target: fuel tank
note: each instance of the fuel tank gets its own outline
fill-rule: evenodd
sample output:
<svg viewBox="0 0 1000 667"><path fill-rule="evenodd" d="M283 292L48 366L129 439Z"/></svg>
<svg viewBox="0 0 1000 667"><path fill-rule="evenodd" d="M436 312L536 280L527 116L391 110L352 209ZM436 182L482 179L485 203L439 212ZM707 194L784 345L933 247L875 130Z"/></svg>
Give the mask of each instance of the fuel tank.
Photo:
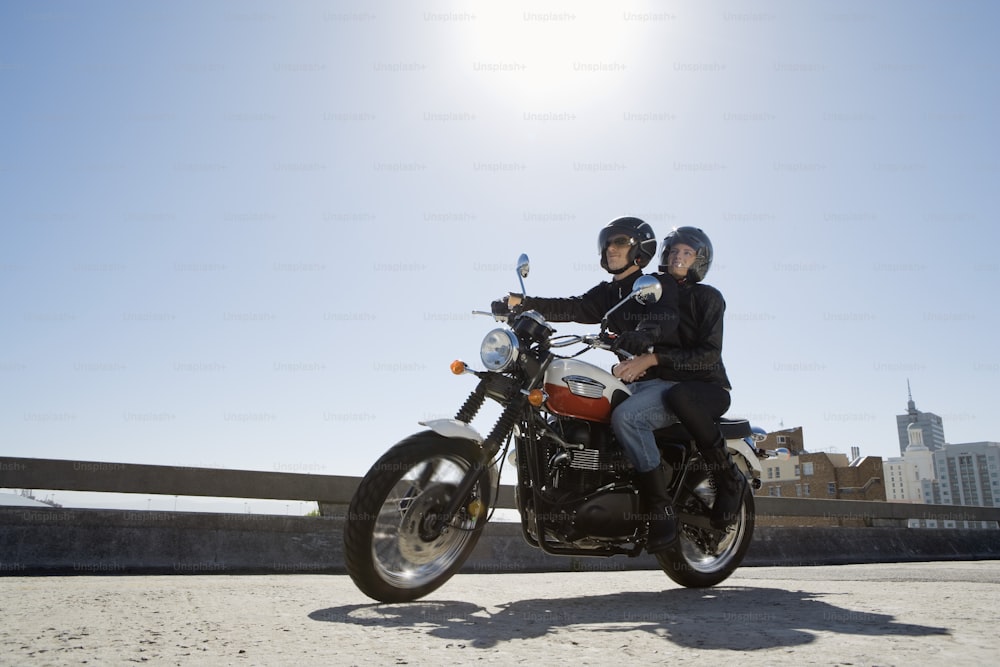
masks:
<svg viewBox="0 0 1000 667"><path fill-rule="evenodd" d="M592 364L575 359L557 359L551 363L546 371L544 379L544 390L548 397L546 407L553 413L557 415L607 423L610 422L612 408L628 397L630 393L625 384L609 372Z"/></svg>

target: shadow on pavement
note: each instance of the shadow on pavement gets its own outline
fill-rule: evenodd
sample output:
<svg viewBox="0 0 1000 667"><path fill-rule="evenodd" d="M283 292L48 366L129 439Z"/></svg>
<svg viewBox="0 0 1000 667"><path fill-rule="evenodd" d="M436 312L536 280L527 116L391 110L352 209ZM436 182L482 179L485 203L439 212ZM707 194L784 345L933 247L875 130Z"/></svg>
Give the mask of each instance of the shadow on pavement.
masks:
<svg viewBox="0 0 1000 667"><path fill-rule="evenodd" d="M385 628L395 627L414 629L444 639L460 641L477 648L491 648L502 642L542 637L554 629L571 627L592 632L647 632L686 648L752 650L811 644L819 631L864 636L922 636L950 634L946 628L899 623L890 615L859 611L815 599L812 593L779 589L719 587L710 589L684 589L655 592L631 592L560 599L534 599L514 601L491 609L460 601L419 601L402 604L347 605L314 611L308 616L315 621Z"/></svg>

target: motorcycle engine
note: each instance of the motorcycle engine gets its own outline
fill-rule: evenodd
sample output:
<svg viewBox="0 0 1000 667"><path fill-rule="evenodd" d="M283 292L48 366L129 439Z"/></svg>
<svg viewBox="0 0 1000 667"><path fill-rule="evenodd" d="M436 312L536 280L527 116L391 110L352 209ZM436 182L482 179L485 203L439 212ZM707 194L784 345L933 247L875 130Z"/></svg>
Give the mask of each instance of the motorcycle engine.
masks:
<svg viewBox="0 0 1000 667"><path fill-rule="evenodd" d="M608 425L572 419L564 419L552 424L569 448L554 440L545 443L546 476L545 495L552 502L545 511L547 524L562 540L583 547L588 545L599 546L601 539L626 538L634 533L636 524L633 518L638 510L636 493L622 484L615 484L626 480L631 468L620 447L615 443Z"/></svg>
<svg viewBox="0 0 1000 667"><path fill-rule="evenodd" d="M564 419L558 424L562 439L573 447L568 449L551 440L546 448L548 483L550 490L562 498L582 498L615 481L628 471L629 465L622 450L614 443L610 429L607 425L572 419Z"/></svg>

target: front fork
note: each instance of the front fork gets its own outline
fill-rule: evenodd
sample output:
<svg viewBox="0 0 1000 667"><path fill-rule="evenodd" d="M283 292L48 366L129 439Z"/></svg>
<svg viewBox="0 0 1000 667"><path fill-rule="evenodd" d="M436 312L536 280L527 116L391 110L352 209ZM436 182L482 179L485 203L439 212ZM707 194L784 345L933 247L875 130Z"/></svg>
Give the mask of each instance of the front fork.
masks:
<svg viewBox="0 0 1000 667"><path fill-rule="evenodd" d="M474 488L488 470L489 465L498 453L510 434L525 408L527 396L519 391L506 405L494 427L482 444L482 455L479 461L472 462L471 468L465 475L449 501L437 518L433 529L439 531L443 530L463 507ZM482 404L485 392L481 392L482 382L459 412L460 417L478 396L478 406L470 413L474 415Z"/></svg>
<svg viewBox="0 0 1000 667"><path fill-rule="evenodd" d="M510 435L528 404L528 390L541 384L545 371L554 357L547 351L541 359L526 366L529 370L524 382L510 385L501 384L490 387L491 382L504 376L475 373L481 379L478 385L457 413L456 420L468 423L474 418L483 404L491 388L494 390L493 397L506 402L504 409L490 433L482 443L482 458L474 463L464 477L435 525L435 529L441 530L452 521L455 514L462 508L477 482L481 479L489 464L496 456Z"/></svg>

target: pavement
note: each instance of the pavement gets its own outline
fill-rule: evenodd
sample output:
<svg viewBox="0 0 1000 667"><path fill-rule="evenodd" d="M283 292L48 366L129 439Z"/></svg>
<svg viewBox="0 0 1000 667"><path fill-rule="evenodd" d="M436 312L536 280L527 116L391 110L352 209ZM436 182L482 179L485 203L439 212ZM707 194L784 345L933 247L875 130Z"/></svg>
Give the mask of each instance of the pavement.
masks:
<svg viewBox="0 0 1000 667"><path fill-rule="evenodd" d="M997 665L1000 654L996 607L1000 598L1000 560L808 567L745 567L717 588L682 589L657 570L624 571L598 568L605 561L595 561L594 570L558 573L458 575L426 599L406 604L376 604L359 592L345 575L228 575L0 577L0 665L376 665L549 664L606 665L610 663L720 665Z"/></svg>

